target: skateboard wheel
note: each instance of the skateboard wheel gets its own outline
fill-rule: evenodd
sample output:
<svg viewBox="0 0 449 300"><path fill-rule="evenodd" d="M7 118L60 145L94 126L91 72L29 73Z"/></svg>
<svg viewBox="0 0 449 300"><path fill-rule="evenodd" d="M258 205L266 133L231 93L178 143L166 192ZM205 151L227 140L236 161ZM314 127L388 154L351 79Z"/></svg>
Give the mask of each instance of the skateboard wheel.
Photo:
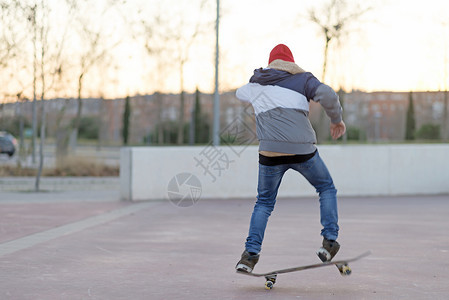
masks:
<svg viewBox="0 0 449 300"><path fill-rule="evenodd" d="M341 275L343 276L347 276L351 274L352 272L351 268L350 267L346 265L347 266L343 266L341 269Z"/></svg>
<svg viewBox="0 0 449 300"><path fill-rule="evenodd" d="M272 281L268 280L269 281L266 281L265 285L265 289L270 290L273 288L274 283Z"/></svg>
<svg viewBox="0 0 449 300"><path fill-rule="evenodd" d="M277 275L270 275L265 277L266 281L265 285L265 289L270 290L272 289L276 281Z"/></svg>

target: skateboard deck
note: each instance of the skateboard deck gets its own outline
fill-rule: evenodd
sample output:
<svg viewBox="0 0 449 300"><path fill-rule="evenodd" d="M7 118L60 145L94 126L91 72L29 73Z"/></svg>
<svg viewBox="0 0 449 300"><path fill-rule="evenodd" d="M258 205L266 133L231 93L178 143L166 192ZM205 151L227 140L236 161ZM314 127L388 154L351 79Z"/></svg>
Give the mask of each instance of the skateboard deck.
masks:
<svg viewBox="0 0 449 300"><path fill-rule="evenodd" d="M326 262L314 264L295 267L282 269L269 272L265 273L250 273L243 271L237 271L237 273L249 276L256 277L265 277L266 281L265 286L267 289L271 289L276 281L277 274L281 274L311 269L335 265L343 276L350 275L352 272L348 264L352 262L356 261L371 254L371 251L366 252L353 258Z"/></svg>

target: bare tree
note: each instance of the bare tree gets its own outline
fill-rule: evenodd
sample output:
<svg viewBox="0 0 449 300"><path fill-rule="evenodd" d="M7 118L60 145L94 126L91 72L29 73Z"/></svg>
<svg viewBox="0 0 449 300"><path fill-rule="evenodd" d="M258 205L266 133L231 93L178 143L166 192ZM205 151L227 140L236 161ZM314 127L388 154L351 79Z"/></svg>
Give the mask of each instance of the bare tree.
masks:
<svg viewBox="0 0 449 300"><path fill-rule="evenodd" d="M172 65L172 61L166 53L169 52L168 43L169 45L169 35L164 31L166 30L165 21L162 16L162 13L156 7L153 12L153 16L149 18L145 16L145 12L141 9L139 11L138 22L127 19L126 22L130 25L133 38L137 40L143 39L144 47L147 53L153 60L155 64L154 72L152 72L152 76L154 79L156 91L154 94L154 99L157 109L156 113L157 123L157 143L160 145L164 143L163 103L162 90L163 89L165 76Z"/></svg>
<svg viewBox="0 0 449 300"><path fill-rule="evenodd" d="M36 112L37 88L37 82L40 76L41 85L41 102L40 100L41 112L40 149L38 172L36 176L35 185L35 191L39 191L40 187L40 179L42 174L44 159L43 150L45 139L45 127L46 123L45 116L45 105L44 101L45 97L46 80L45 71L45 63L48 45L48 24L46 19L48 16L48 8L44 2L44 0L41 0L39 4L35 3L24 7L24 9L29 11L29 15L28 20L33 32L33 36L32 40L33 44L33 126L33 132L36 128L35 123L37 123ZM33 163L34 159L35 133L33 133ZM38 77L38 69L40 66L40 75ZM39 42L41 46L39 50L38 46Z"/></svg>
<svg viewBox="0 0 449 300"><path fill-rule="evenodd" d="M14 77L14 67L11 67L11 62L16 61L14 62L24 61L20 59L20 48L23 44L25 40L25 36L17 24L17 19L19 19L23 16L20 9L20 4L18 0L11 0L9 1L0 1L0 74L9 71L11 72L11 77ZM16 91L8 90L6 84L1 86L0 95L8 96L15 95L18 110L19 120L19 158L17 161L18 166L21 167L24 146L23 137L23 122L22 103L24 99L24 92L25 88L20 78L15 77L19 85Z"/></svg>
<svg viewBox="0 0 449 300"><path fill-rule="evenodd" d="M441 22L441 23L443 27L443 37L445 38L444 43L444 65L443 63L444 69L443 79L444 81L444 88L443 111L443 125L442 136L444 141L448 141L449 139L449 132L448 109L448 88L447 84L448 76L448 34L449 22L447 21L446 21Z"/></svg>
<svg viewBox="0 0 449 300"><path fill-rule="evenodd" d="M146 51L156 61L156 70L157 76L156 80L158 88L164 86L164 80L167 74L174 68L179 72L180 86L180 100L177 133L177 143L182 145L184 138L185 91L184 78L184 68L189 59L191 49L198 36L208 30L213 23L203 19L203 13L206 7L207 1L201 0L198 7L198 16L192 21L192 14L181 7L175 18L171 15L164 14L160 9L154 8L152 17L145 16L141 18L142 34ZM161 113L158 113L158 143L163 143L163 130ZM162 111L162 104L159 93L157 93L158 111Z"/></svg>
<svg viewBox="0 0 449 300"><path fill-rule="evenodd" d="M4 75L8 74L8 84L4 84L0 86L0 94L7 96L16 95L17 102L19 107L19 113L21 114L21 108L20 99L24 99L24 92L27 86L17 74L20 68L25 68L28 62L22 50L29 37L29 33L25 30L19 20L26 20L29 12L22 9L21 2L18 0L10 0L8 1L0 1L0 74ZM23 149L23 138L21 138L20 149ZM17 161L20 165L20 160Z"/></svg>
<svg viewBox="0 0 449 300"><path fill-rule="evenodd" d="M37 70L37 66L38 60L37 56L38 54L37 43L38 37L37 14L37 5L35 4L26 8L30 11L30 15L28 19L32 28L33 36L32 34L33 54L33 94L32 117L32 161L34 165L36 162L36 151L37 129ZM39 188L39 182L40 175L36 178L36 182L35 189L38 190Z"/></svg>
<svg viewBox="0 0 449 300"><path fill-rule="evenodd" d="M40 99L41 107L41 121L40 134L39 157L39 164L38 171L36 179L35 187L35 191L39 191L40 178L42 174L43 167L44 161L44 149L46 129L46 115L45 106L46 78L45 68L47 51L48 47L48 35L49 27L47 22L48 20L48 11L45 5L44 0L41 0L40 6L41 4L42 15L41 24L39 28L39 37L41 46L40 53L41 54L40 61L40 69L41 91Z"/></svg>
<svg viewBox="0 0 449 300"><path fill-rule="evenodd" d="M67 35L67 30L63 31L60 36L53 35L50 40L52 26L51 23L51 9L46 0L41 0L30 4L25 4L20 8L28 13L28 24L29 28L32 33L33 57L33 102L35 105L33 111L33 115L37 115L37 107L36 102L39 92L41 115L41 119L39 151L39 162L35 185L35 190L39 192L40 180L44 164L44 151L46 128L46 106L45 101L47 92L53 89L57 81L61 80L62 72L64 43ZM37 116L32 120L37 124Z"/></svg>
<svg viewBox="0 0 449 300"><path fill-rule="evenodd" d="M78 137L78 132L80 127L83 103L82 98L86 76L93 68L101 65L101 63L120 42L120 37L115 36L110 32L106 34L105 26L109 26L106 19L107 13L117 5L118 1L108 1L104 7L100 7L100 11L96 14L89 13L92 9L92 4L87 1L66 0L67 4L72 8L76 27L79 35L82 47L80 51L77 78L77 110L72 129L72 139L73 143L72 147L75 148ZM68 131L66 135L62 135L62 147L66 149L68 141ZM66 154L66 151L62 151L61 154Z"/></svg>
<svg viewBox="0 0 449 300"><path fill-rule="evenodd" d="M349 33L350 25L358 21L362 15L366 13L371 8L360 8L359 6L349 7L345 0L331 0L319 8L313 7L308 12L308 19L319 27L324 40L324 48L321 81L325 82L326 78L329 50L332 41L340 41L341 37ZM327 126L325 126L325 118L324 111L321 109L319 123L317 132L319 141L322 141L327 133Z"/></svg>
<svg viewBox="0 0 449 300"><path fill-rule="evenodd" d="M58 80L54 83L62 83L67 74L76 74L77 110L75 118L72 121L64 117L70 100L67 98L59 110L56 116L56 164L60 165L67 156L70 137L72 137L72 147L75 148L81 119L83 101L82 96L84 89L84 82L87 74L105 58L114 45L105 43L105 35L101 26L105 23L102 19L105 13L113 7L114 1L110 1L110 5L101 8L101 13L93 15L92 2L77 0L67 0L63 2L66 6L67 10L64 24L59 24L65 26L63 37L65 38L67 32L71 33L72 40L77 37L79 38L80 52L75 53L75 60L73 54L70 63L66 60L61 59L61 51L59 51L56 61L60 64L54 68L56 71L53 78ZM94 24L93 19L103 21L98 28L98 23ZM57 92L57 87L53 84L53 90ZM66 86L61 89L68 90ZM78 33L77 35L72 33Z"/></svg>
<svg viewBox="0 0 449 300"><path fill-rule="evenodd" d="M319 26L320 30L325 42L324 49L324 56L322 70L322 81L325 80L327 68L329 48L331 41L340 39L344 35L348 33L349 25L358 21L361 16L367 12L370 8L361 8L357 6L353 7L349 7L345 0L331 0L319 8L311 8L308 13L308 17L310 21Z"/></svg>
<svg viewBox="0 0 449 300"><path fill-rule="evenodd" d="M11 59L15 58L18 54L19 49L18 48L20 34L16 29L16 24L15 24L17 15L16 10L19 2L13 1L0 1L0 23L1 27L0 32L0 72L7 68L9 64Z"/></svg>
<svg viewBox="0 0 449 300"><path fill-rule="evenodd" d="M189 34L181 30L177 30L171 34L177 46L177 60L179 69L180 83L180 108L179 112L180 116L178 126L177 144L182 144L184 140L184 129L185 99L184 72L184 67L189 58L189 53L194 42L197 37L201 32L201 29L204 29L201 18L198 18L196 23ZM179 18L179 24L175 28L186 28L189 27L184 25L185 21L183 18ZM199 10L201 15L207 1L203 0L200 4Z"/></svg>

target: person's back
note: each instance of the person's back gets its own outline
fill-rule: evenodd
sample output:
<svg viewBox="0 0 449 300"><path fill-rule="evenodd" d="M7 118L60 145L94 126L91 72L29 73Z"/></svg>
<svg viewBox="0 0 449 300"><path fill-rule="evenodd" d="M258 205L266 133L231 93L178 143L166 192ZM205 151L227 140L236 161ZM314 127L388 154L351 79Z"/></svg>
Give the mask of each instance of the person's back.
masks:
<svg viewBox="0 0 449 300"><path fill-rule="evenodd" d="M318 102L322 105L331 120L331 136L336 139L345 133L345 126L342 120L342 109L336 93L328 86L322 83L309 72L306 72L294 63L293 56L287 46L280 44L271 51L268 67L255 70L250 82L237 90L236 97L243 101L250 102L255 110L257 131L259 142L259 177L257 201L252 215L249 233L241 260L237 263L236 270L251 272L258 261L265 230L267 223L275 204L278 189L284 173L291 168L301 173L316 189L320 196L323 245L318 252L320 259L324 261L331 260L338 250L340 245L336 242L338 235L338 221L336 191L331 177L316 148L316 136L308 118L310 100Z"/></svg>

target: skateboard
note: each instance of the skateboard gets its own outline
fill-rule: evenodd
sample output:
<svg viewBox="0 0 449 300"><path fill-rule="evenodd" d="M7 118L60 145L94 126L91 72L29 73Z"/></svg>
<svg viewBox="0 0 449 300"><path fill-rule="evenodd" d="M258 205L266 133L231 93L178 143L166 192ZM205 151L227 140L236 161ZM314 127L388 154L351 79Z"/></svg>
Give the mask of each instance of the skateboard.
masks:
<svg viewBox="0 0 449 300"><path fill-rule="evenodd" d="M339 271L342 276L346 276L351 275L352 271L348 264L351 262L356 261L371 254L372 252L368 251L360 255L350 259L331 261L320 263L290 268L282 269L265 273L250 273L243 271L237 271L237 273L250 276L257 277L265 277L266 280L265 285L265 289L271 290L276 282L277 275L280 274L293 272L323 267L334 265L338 268Z"/></svg>

